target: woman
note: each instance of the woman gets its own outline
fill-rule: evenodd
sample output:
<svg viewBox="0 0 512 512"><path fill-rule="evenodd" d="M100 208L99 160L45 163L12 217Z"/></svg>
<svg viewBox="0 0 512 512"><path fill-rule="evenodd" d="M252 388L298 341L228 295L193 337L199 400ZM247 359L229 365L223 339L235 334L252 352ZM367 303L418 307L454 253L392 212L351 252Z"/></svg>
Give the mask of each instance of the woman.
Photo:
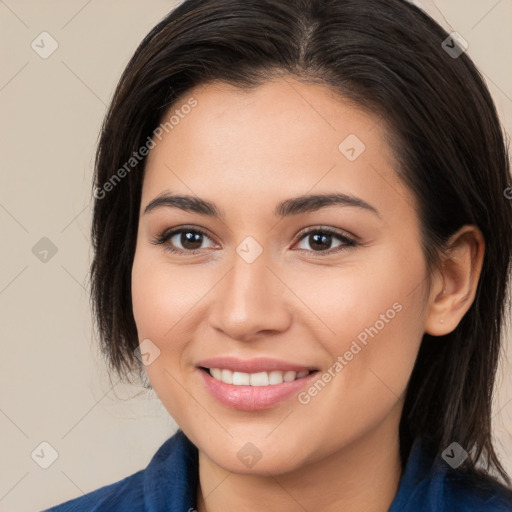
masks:
<svg viewBox="0 0 512 512"><path fill-rule="evenodd" d="M105 120L97 153L94 196L92 294L103 349L113 369L126 378L139 371L181 428L157 452L146 469L49 510L159 510L213 512L231 510L385 511L512 510L511 481L498 460L491 439L491 398L508 301L512 250L511 181L506 145L491 97L464 47L418 8L400 0L187 0L160 22L141 43L122 76Z"/></svg>

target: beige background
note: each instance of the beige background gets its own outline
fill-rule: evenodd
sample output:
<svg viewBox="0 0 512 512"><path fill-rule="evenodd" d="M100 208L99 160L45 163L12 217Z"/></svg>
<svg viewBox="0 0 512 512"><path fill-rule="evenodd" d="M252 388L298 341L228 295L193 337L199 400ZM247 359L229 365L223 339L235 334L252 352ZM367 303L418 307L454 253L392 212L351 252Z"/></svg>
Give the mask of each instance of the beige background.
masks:
<svg viewBox="0 0 512 512"><path fill-rule="evenodd" d="M0 70L1 148L0 224L2 237L0 275L1 346L0 379L0 511L37 511L116 481L145 467L159 446L176 430L176 425L154 395L138 388L110 382L92 335L86 276L89 266L90 187L95 144L105 109L124 66L145 34L177 3L172 1L98 0L49 1L0 0L1 66ZM436 3L418 2L449 30L456 30L469 42L469 52L486 79L509 134L512 122L512 77L510 57L512 46L512 0L444 0ZM495 436L507 470L512 476L512 353L508 344L508 361L501 366L495 406ZM59 45L54 54L43 60L30 45L44 31L49 32ZM40 468L30 455L45 440L58 452L58 458L46 469ZM49 238L58 251L42 263L31 250L42 237Z"/></svg>

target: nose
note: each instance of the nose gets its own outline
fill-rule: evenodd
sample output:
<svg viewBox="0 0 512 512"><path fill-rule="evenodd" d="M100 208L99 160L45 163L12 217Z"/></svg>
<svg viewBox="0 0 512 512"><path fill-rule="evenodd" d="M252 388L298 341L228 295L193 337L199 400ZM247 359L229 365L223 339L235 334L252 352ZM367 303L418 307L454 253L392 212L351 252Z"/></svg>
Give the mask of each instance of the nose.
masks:
<svg viewBox="0 0 512 512"><path fill-rule="evenodd" d="M229 337L242 341L246 341L271 334L275 334L287 330L290 324L292 313L286 298L292 295L285 284L279 277L279 270L271 268L264 252L254 261L249 263L237 254L234 255L233 265L222 280L216 287L216 292L210 311L210 323L215 329L223 331Z"/></svg>

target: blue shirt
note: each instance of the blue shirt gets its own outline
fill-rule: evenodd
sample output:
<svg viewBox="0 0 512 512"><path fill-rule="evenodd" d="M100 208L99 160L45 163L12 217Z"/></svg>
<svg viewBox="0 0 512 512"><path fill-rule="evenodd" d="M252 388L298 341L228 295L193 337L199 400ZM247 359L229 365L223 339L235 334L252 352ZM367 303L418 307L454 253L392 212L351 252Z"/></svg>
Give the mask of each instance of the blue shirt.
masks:
<svg viewBox="0 0 512 512"><path fill-rule="evenodd" d="M193 512L196 508L196 497L198 482L198 450L180 429L161 446L151 460L147 467L119 481L53 507L42 512ZM496 482L481 479L474 481L460 471L454 470L441 458L431 456L426 442L421 443L418 439L412 447L402 476L397 494L388 512L512 512L512 493Z"/></svg>

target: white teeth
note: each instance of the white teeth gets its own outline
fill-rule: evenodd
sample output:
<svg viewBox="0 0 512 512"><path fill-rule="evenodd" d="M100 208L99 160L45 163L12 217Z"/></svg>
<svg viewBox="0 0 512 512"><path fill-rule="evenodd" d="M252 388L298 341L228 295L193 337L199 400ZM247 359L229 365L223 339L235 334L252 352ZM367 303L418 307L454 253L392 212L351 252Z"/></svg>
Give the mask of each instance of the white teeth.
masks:
<svg viewBox="0 0 512 512"><path fill-rule="evenodd" d="M250 385L253 386L268 386L269 384L269 374L266 372L257 372L259 373L250 374Z"/></svg>
<svg viewBox="0 0 512 512"><path fill-rule="evenodd" d="M232 377L232 384L237 385L249 385L250 383L250 374L246 373L238 372L234 371Z"/></svg>
<svg viewBox="0 0 512 512"><path fill-rule="evenodd" d="M228 384L232 384L233 382L233 372L229 370L223 369L225 370L221 370L221 375L220 380Z"/></svg>
<svg viewBox="0 0 512 512"><path fill-rule="evenodd" d="M217 368L211 368L210 371L213 377L217 379L218 380L223 380L222 377L222 370Z"/></svg>
<svg viewBox="0 0 512 512"><path fill-rule="evenodd" d="M279 371L273 371L269 372L269 383L270 385L281 384L283 381L283 372Z"/></svg>
<svg viewBox="0 0 512 512"><path fill-rule="evenodd" d="M289 382L295 380L296 374L296 372L292 371L288 371L283 374L283 379L285 382Z"/></svg>
<svg viewBox="0 0 512 512"><path fill-rule="evenodd" d="M289 371L274 371L266 372L266 371L249 374L249 373L227 370L228 369L211 368L210 373L212 377L227 384L240 385L264 386L280 384L284 382L289 382L304 377L309 374L308 370L301 371L301 372Z"/></svg>

